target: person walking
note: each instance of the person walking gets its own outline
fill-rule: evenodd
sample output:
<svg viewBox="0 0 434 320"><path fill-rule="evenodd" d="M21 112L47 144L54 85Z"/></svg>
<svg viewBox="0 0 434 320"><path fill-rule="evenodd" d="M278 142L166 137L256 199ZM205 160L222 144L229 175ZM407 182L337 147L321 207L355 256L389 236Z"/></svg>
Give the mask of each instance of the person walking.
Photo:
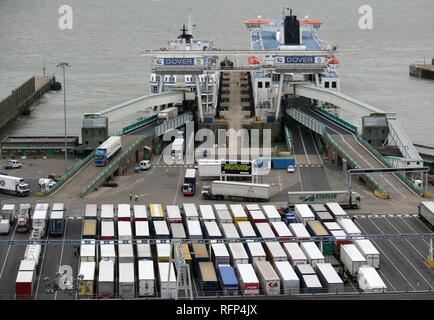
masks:
<svg viewBox="0 0 434 320"><path fill-rule="evenodd" d="M138 200L138 196L139 195L135 194L135 202L139 201Z"/></svg>
<svg viewBox="0 0 434 320"><path fill-rule="evenodd" d="M130 201L131 202L132 201L133 195L131 191L129 195Z"/></svg>
<svg viewBox="0 0 434 320"><path fill-rule="evenodd" d="M74 246L74 256L77 257L78 255L78 250L77 246Z"/></svg>

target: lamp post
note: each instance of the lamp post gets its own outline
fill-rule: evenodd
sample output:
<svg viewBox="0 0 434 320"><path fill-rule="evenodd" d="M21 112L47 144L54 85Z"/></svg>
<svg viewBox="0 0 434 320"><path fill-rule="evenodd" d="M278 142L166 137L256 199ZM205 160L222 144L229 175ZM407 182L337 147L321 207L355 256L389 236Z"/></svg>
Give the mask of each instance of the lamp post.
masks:
<svg viewBox="0 0 434 320"><path fill-rule="evenodd" d="M63 70L63 82L64 102L64 124L65 152L65 175L67 170L68 167L67 162L68 158L67 153L67 136L66 117L66 88L65 71L66 67L70 67L70 65L66 62L62 62L58 64L57 67L61 67Z"/></svg>

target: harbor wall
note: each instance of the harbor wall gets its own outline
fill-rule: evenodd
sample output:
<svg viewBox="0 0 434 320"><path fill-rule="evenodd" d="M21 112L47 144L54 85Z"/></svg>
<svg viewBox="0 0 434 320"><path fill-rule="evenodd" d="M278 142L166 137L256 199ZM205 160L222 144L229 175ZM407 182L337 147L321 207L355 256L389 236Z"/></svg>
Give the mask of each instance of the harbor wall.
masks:
<svg viewBox="0 0 434 320"><path fill-rule="evenodd" d="M38 80L40 84L37 89L36 84L36 78L34 75L17 88L9 95L0 101L0 130L11 121L21 115L29 113L29 108L32 103L37 100L46 92L50 90L51 86L55 81L55 76L40 78Z"/></svg>

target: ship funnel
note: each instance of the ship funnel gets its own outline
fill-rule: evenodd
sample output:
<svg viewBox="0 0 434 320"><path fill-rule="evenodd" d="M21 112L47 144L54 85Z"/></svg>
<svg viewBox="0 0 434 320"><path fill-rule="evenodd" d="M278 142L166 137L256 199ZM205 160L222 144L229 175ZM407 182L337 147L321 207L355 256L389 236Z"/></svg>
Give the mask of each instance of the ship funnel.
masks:
<svg viewBox="0 0 434 320"><path fill-rule="evenodd" d="M297 16L292 15L292 9L290 10L290 14L289 16L285 16L284 23L284 44L287 45L299 45L301 44L300 40L300 24L297 18Z"/></svg>

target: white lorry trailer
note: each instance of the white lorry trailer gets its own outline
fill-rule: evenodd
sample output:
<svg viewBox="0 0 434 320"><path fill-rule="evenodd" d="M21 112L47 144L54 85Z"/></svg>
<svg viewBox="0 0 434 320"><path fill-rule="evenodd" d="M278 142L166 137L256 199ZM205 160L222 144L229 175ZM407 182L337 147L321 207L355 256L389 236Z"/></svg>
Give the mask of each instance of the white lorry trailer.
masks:
<svg viewBox="0 0 434 320"><path fill-rule="evenodd" d="M197 163L198 165L199 177L220 177L221 175L221 160L209 159L199 159Z"/></svg>
<svg viewBox="0 0 434 320"><path fill-rule="evenodd" d="M425 201L427 202L421 202L421 203L418 208L418 212L420 217L429 225L432 230L434 230L434 202L430 201Z"/></svg>
<svg viewBox="0 0 434 320"><path fill-rule="evenodd" d="M269 261L256 261L253 265L259 280L262 291L268 296L273 296L280 295L280 279L278 275L274 269Z"/></svg>
<svg viewBox="0 0 434 320"><path fill-rule="evenodd" d="M375 268L375 269L379 269L380 267L380 254L379 252L370 240L366 239L361 239L359 240L354 240L353 243L366 259L368 265Z"/></svg>
<svg viewBox="0 0 434 320"><path fill-rule="evenodd" d="M344 244L346 245L341 245L340 250L340 259L350 275L356 279L359 268L363 266L368 265L367 261L360 251L357 248L354 244Z"/></svg>
<svg viewBox="0 0 434 320"><path fill-rule="evenodd" d="M121 137L119 136L111 136L104 142L100 145L96 151L94 161L96 166L105 166L113 155L119 150L120 150L122 146L121 141Z"/></svg>
<svg viewBox="0 0 434 320"><path fill-rule="evenodd" d="M138 260L138 276L139 286L138 284L139 292L139 296L153 296L155 291L155 281L154 264L152 260Z"/></svg>
<svg viewBox="0 0 434 320"><path fill-rule="evenodd" d="M288 203L289 207L294 207L295 204L316 204L320 203L322 204L330 202L336 202L340 204L343 208L359 209L361 204L361 195L355 192L343 191L306 191L302 192L288 192Z"/></svg>
<svg viewBox="0 0 434 320"><path fill-rule="evenodd" d="M374 267L364 266L359 268L358 275L358 282L359 286L364 292L375 293L381 293L385 291L387 287Z"/></svg>
<svg viewBox="0 0 434 320"><path fill-rule="evenodd" d="M30 188L28 184L24 182L23 178L0 174L0 190L1 192L11 194L22 197L28 196L30 192Z"/></svg>
<svg viewBox="0 0 434 320"><path fill-rule="evenodd" d="M160 111L157 116L157 118L161 121L159 122L163 122L171 120L178 116L178 108L176 107L170 107Z"/></svg>
<svg viewBox="0 0 434 320"><path fill-rule="evenodd" d="M208 200L223 200L226 198L239 198L245 201L268 201L270 198L270 192L271 186L268 184L259 184L239 182L225 181L213 181L211 186L204 186L201 193L202 197Z"/></svg>

